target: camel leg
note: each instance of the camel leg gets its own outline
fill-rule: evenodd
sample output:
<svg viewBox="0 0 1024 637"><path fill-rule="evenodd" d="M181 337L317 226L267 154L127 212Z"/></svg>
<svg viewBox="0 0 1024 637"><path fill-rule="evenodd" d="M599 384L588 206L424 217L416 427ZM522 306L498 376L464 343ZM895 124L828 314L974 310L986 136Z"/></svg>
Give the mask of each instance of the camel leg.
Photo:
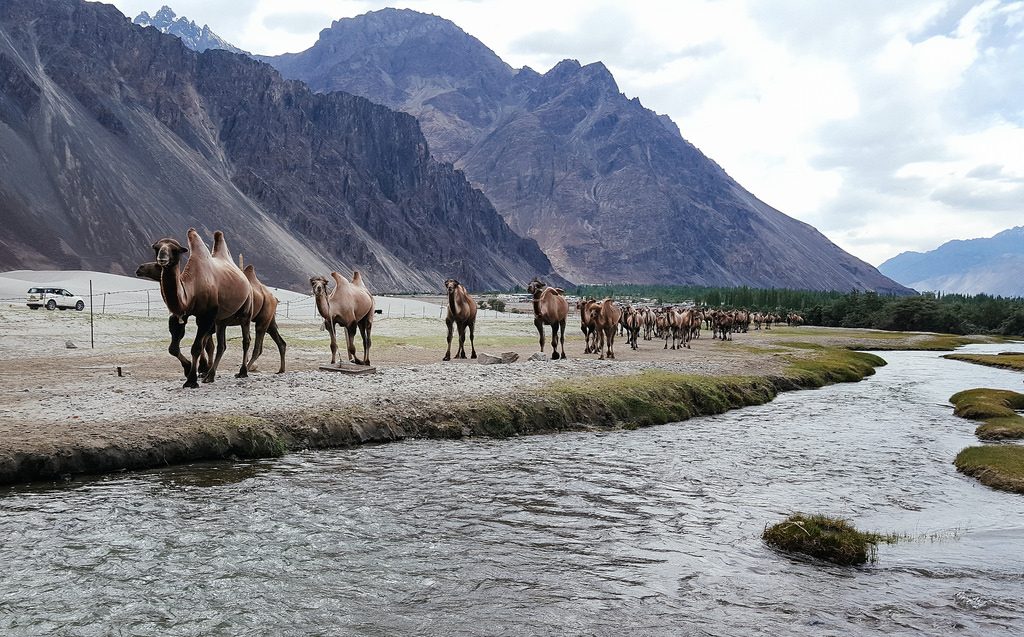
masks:
<svg viewBox="0 0 1024 637"><path fill-rule="evenodd" d="M599 360L604 360L606 357L606 333L613 333L618 330L614 327L607 329L602 327L597 330L597 352L599 355Z"/></svg>
<svg viewBox="0 0 1024 637"><path fill-rule="evenodd" d="M367 316L360 324L360 331L363 343L364 356L363 363L369 367L370 363L369 351L372 344L371 336L372 326L372 322Z"/></svg>
<svg viewBox="0 0 1024 637"><path fill-rule="evenodd" d="M545 343L544 326L542 320L539 318L535 318L535 326L538 331L539 337L540 350L543 354Z"/></svg>
<svg viewBox="0 0 1024 637"><path fill-rule="evenodd" d="M215 355L215 344L212 332L206 339L205 343L204 350L200 357L198 370L200 375L204 376L209 370Z"/></svg>
<svg viewBox="0 0 1024 637"><path fill-rule="evenodd" d="M257 371L256 362L262 353L264 339L267 333L267 327L261 328L257 325L255 338L253 344L252 354L249 359L247 367L247 371Z"/></svg>
<svg viewBox="0 0 1024 637"><path fill-rule="evenodd" d="M216 372L219 366L219 363L226 349L226 324L221 324L216 326L216 335L217 341L216 354L210 367L203 379L203 383L213 383L215 380Z"/></svg>
<svg viewBox="0 0 1024 637"><path fill-rule="evenodd" d="M566 324L566 320L564 318L559 324L559 340L561 347L561 357L564 361L567 357L565 353L564 340ZM553 345L554 348L554 342Z"/></svg>
<svg viewBox="0 0 1024 637"><path fill-rule="evenodd" d="M614 351L614 345L615 335L614 330L609 335L608 339L607 352L607 356L610 360L615 358ZM629 333L627 330L627 334Z"/></svg>
<svg viewBox="0 0 1024 637"><path fill-rule="evenodd" d="M286 342L280 334L276 324L276 320L272 320L268 327L267 332L278 347L280 355L280 366L277 373L280 374L285 372L285 364Z"/></svg>
<svg viewBox="0 0 1024 637"><path fill-rule="evenodd" d="M197 332L191 348L191 355L192 359L183 388L198 388L198 376L199 360L205 349L206 343L214 326L215 320L215 316L203 317L196 317L197 327Z"/></svg>
<svg viewBox="0 0 1024 637"><path fill-rule="evenodd" d="M359 365L363 364L361 360L356 356L355 337L357 325L355 324L345 326L345 331L348 355L348 360L353 363Z"/></svg>
<svg viewBox="0 0 1024 637"><path fill-rule="evenodd" d="M457 326L459 338L459 343L457 355L456 357L460 359L466 359L466 354L464 350L464 344L466 336L466 323L457 323Z"/></svg>
<svg viewBox="0 0 1024 637"><path fill-rule="evenodd" d="M558 323L552 323L551 326L552 354L552 360L556 360L560 358L559 354L558 345Z"/></svg>
<svg viewBox="0 0 1024 637"><path fill-rule="evenodd" d="M446 318L447 334L447 350L445 355L442 361L451 361L451 354L450 352L453 335L453 322L450 318Z"/></svg>
<svg viewBox="0 0 1024 637"><path fill-rule="evenodd" d="M251 331L251 320L243 320L241 327L242 331L243 356L239 371L235 376L237 378L246 378L248 375L248 356L252 338Z"/></svg>
<svg viewBox="0 0 1024 637"><path fill-rule="evenodd" d="M335 365L336 363L338 346L337 344L336 327L333 320L325 320L325 325L330 337L330 348L332 356L331 365Z"/></svg>
<svg viewBox="0 0 1024 637"><path fill-rule="evenodd" d="M471 344L471 359L476 359L477 355L475 351L474 337L475 321L472 321L468 323L469 336Z"/></svg>
<svg viewBox="0 0 1024 637"><path fill-rule="evenodd" d="M181 352L180 344L186 332L186 324L180 323L177 316L171 315L168 320L168 327L171 339L168 349L168 353L178 359L181 364L183 369L183 373L187 376L191 368L191 360L183 355Z"/></svg>

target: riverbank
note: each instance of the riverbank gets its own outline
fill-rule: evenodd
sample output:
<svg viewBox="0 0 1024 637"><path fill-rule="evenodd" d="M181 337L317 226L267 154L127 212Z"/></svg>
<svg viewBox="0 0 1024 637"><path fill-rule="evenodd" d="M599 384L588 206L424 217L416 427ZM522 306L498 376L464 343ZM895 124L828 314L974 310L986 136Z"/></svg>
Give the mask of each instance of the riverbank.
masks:
<svg viewBox="0 0 1024 637"><path fill-rule="evenodd" d="M997 354L950 354L944 355L944 358L988 366L1019 371L1024 371L1024 354L1009 352Z"/></svg>
<svg viewBox="0 0 1024 637"><path fill-rule="evenodd" d="M0 425L0 482L11 483L233 457L275 456L294 450L385 442L413 437L505 436L577 429L630 428L680 420L770 401L778 392L857 380L873 372L882 359L850 349L931 349L942 336L926 334L895 334L865 330L786 328L736 335L731 343L699 339L689 351L664 350L660 341L642 341L634 352L619 339L615 362L579 355L583 343L571 328L566 361L526 361L538 349L531 321L482 321L478 327L477 351L516 351L522 362L506 365L477 365L475 361L437 362L444 352L443 322L431 318L378 320L372 353L378 374L354 377L316 370L327 354L327 341L313 319L282 321L281 330L289 344L287 374L256 373L245 379L233 378L238 339L230 345L216 383L182 391L179 365L166 354L166 319L105 317L97 327L97 350L83 348L84 315L4 309L0 318L11 328L0 343L2 360L0 405L9 416ZM263 369L276 369L277 351L266 349L261 360ZM68 336L80 347L64 349Z"/></svg>

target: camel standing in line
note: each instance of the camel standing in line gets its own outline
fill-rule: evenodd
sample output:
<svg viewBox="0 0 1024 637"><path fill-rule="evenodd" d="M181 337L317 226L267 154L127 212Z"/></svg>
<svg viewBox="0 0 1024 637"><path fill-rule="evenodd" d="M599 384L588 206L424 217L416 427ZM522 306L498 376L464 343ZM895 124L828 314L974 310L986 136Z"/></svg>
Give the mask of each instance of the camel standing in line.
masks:
<svg viewBox="0 0 1024 637"><path fill-rule="evenodd" d="M239 255L239 267L243 269L243 273L250 284L253 294L253 319L256 330L256 335L251 356L248 365L248 371L256 371L256 362L263 350L264 337L269 334L279 349L280 361L278 374L284 373L286 368L285 359L287 344L280 334L276 321L276 315L279 301L270 289L258 279L253 265L243 266L243 257Z"/></svg>
<svg viewBox="0 0 1024 637"><path fill-rule="evenodd" d="M222 232L215 232L215 248L221 248L212 254L193 227L187 233L189 248L182 247L175 239L166 238L152 244L160 270L161 294L170 313L182 319L195 315L197 323L197 333L191 349L191 362L183 388L198 388L199 359L214 331L217 336L216 354L203 379L204 384L214 382L217 368L226 348L226 326L230 323L242 326L243 346L242 363L236 377L246 377L249 347L251 339L252 291L248 281L227 253ZM182 254L192 252L183 271L178 268Z"/></svg>
<svg viewBox="0 0 1024 637"><path fill-rule="evenodd" d="M318 311L324 320L324 328L330 333L331 364L336 364L338 347L335 326L340 325L344 327L347 342L348 360L358 365L370 365L369 351L371 344L372 323L374 312L374 298L364 284L360 272L354 271L351 283L335 271L330 274L336 285L329 293L327 279L321 276L313 277L310 280ZM357 357L354 339L357 327L362 340L364 356L362 360Z"/></svg>
<svg viewBox="0 0 1024 637"><path fill-rule="evenodd" d="M615 337L623 312L609 297L600 302L595 302L590 308L593 323L598 339L596 350L599 354L599 359L605 359L607 353L607 358L611 359L615 358L613 347Z"/></svg>
<svg viewBox="0 0 1024 637"><path fill-rule="evenodd" d="M191 366L191 359L185 356L181 352L180 344L186 334L188 316L180 317L172 313L168 319L168 328L171 339L168 349L168 353L178 359L183 368L183 373L187 376ZM161 275L161 266L155 262L147 262L138 266L136 276L160 283ZM204 376L214 355L213 348L214 344L212 340L208 340L207 344L200 358L199 365L199 374Z"/></svg>
<svg viewBox="0 0 1024 637"><path fill-rule="evenodd" d="M444 284L448 294L448 305L446 318L447 334L447 351L442 361L451 361L451 344L453 336L453 325L457 326L459 337L459 343L456 358L466 359L466 355L464 349L465 333L468 326L471 348L471 358L476 359L474 340L474 331L477 314L477 304L463 285L454 279L447 279Z"/></svg>
<svg viewBox="0 0 1024 637"><path fill-rule="evenodd" d="M526 288L533 297L534 322L538 332L541 351L543 353L545 344L544 325L550 325L552 332L552 360L567 358L564 347L565 326L568 313L568 303L564 296L564 290L547 286L535 277ZM559 342L561 346L561 357L559 353Z"/></svg>
<svg viewBox="0 0 1024 637"><path fill-rule="evenodd" d="M580 315L581 329L585 338L585 347L584 354L593 353L596 349L596 333L595 333L590 309L592 305L597 302L593 299L582 299L577 302L577 309Z"/></svg>

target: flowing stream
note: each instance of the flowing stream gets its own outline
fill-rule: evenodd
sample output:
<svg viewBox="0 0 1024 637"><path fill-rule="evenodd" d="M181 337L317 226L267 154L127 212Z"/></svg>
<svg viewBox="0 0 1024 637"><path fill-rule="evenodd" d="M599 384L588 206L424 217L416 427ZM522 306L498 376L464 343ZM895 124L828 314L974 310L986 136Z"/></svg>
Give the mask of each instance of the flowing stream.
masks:
<svg viewBox="0 0 1024 637"><path fill-rule="evenodd" d="M1024 390L1023 374L942 359L934 352L885 352L888 365L863 382L784 394L766 405L665 426L603 434L575 433L498 440L412 441L346 450L307 452L272 460L204 465L0 490L0 634L23 635L673 635L1024 634L1024 496L991 490L956 472L950 461L961 448L975 444L974 424L954 417L946 399L958 390L982 386ZM842 514L862 529L906 533L914 539L880 549L878 563L861 568L834 567L775 553L759 540L763 527L795 511ZM1018 345L966 347L977 352L1023 349Z"/></svg>

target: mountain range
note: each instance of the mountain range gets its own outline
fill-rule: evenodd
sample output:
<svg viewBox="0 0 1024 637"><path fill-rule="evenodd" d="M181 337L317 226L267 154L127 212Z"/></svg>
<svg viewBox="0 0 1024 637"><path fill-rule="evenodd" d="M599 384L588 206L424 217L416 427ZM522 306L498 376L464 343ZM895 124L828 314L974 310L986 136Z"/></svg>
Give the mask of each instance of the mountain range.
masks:
<svg viewBox="0 0 1024 637"><path fill-rule="evenodd" d="M905 252L886 261L878 268L886 275L917 290L972 294L984 293L1012 297L1024 296L1024 226L1009 229L987 238L950 241L929 252Z"/></svg>
<svg viewBox="0 0 1024 637"><path fill-rule="evenodd" d="M333 22L308 51L262 58L285 76L300 80L319 92L346 91L416 116L434 154L461 169L482 190L517 233L536 240L562 275L575 282L660 283L825 289L871 289L897 294L909 291L835 245L811 226L785 215L757 199L684 138L675 123L623 95L609 70L600 62L583 65L568 59L542 74L529 68L513 69L485 45L448 20L410 10L385 9Z"/></svg>
<svg viewBox="0 0 1024 637"><path fill-rule="evenodd" d="M439 290L444 279L453 275L474 288L504 289L552 272L551 263L534 241L514 234L485 196L449 164L433 159L415 118L347 93L316 94L299 82L285 80L269 65L223 50L192 51L179 38L133 24L112 6L76 0L21 0L0 3L0 213L5 232L0 235L0 269L87 269L131 274L139 262L152 260L152 241L168 235L182 239L191 225L210 238L215 229L225 230L230 248L257 266L264 281L284 287L303 288L311 274L360 269L374 291Z"/></svg>

